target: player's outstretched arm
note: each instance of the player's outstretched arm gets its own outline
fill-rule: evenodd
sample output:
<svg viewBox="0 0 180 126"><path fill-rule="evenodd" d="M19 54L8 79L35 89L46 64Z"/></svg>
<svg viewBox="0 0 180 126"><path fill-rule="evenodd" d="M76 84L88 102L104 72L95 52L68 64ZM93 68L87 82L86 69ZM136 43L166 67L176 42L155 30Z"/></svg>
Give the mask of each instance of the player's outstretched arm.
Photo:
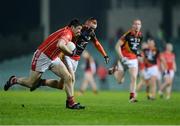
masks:
<svg viewBox="0 0 180 126"><path fill-rule="evenodd" d="M106 53L103 47L97 39L96 38L93 42L93 43L98 51L102 54L105 60L106 65L108 62L109 64L109 58Z"/></svg>

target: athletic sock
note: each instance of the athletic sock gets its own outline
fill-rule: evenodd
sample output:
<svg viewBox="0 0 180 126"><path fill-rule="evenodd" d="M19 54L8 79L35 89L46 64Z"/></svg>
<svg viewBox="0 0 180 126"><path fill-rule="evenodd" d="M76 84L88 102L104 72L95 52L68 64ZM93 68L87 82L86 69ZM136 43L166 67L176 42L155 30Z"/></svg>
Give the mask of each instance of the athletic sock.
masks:
<svg viewBox="0 0 180 126"><path fill-rule="evenodd" d="M132 92L130 94L130 99L135 98L135 94L136 93Z"/></svg>
<svg viewBox="0 0 180 126"><path fill-rule="evenodd" d="M17 83L17 79L18 78L14 77L10 80L10 84L12 85Z"/></svg>
<svg viewBox="0 0 180 126"><path fill-rule="evenodd" d="M75 104L74 97L75 96L69 96L71 97L67 97L67 101L69 106L73 106Z"/></svg>

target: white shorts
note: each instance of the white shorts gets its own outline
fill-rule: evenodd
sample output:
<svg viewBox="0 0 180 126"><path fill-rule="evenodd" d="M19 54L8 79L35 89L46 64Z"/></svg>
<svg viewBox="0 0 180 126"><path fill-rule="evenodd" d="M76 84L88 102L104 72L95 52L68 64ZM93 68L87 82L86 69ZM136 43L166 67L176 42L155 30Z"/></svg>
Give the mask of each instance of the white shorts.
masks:
<svg viewBox="0 0 180 126"><path fill-rule="evenodd" d="M68 66L67 67L75 72L76 72L77 67L78 65L78 61L77 61L73 59L68 56L65 56L66 63Z"/></svg>
<svg viewBox="0 0 180 126"><path fill-rule="evenodd" d="M54 65L63 64L63 63L58 56L56 59L52 60L48 57L42 52L41 52L38 50L37 49L33 56L31 66L31 68L33 71L44 72L48 69L49 69Z"/></svg>
<svg viewBox="0 0 180 126"><path fill-rule="evenodd" d="M169 73L165 74L164 77L170 77L172 80L174 78L174 74L175 74L174 70L170 70Z"/></svg>
<svg viewBox="0 0 180 126"><path fill-rule="evenodd" d="M158 67L159 66L156 65L152 66L148 68L146 68L144 74L144 78L147 80L151 78L153 76L159 77L158 76L159 72Z"/></svg>
<svg viewBox="0 0 180 126"><path fill-rule="evenodd" d="M160 70L158 68L158 74L157 78L160 82L162 79L162 74Z"/></svg>
<svg viewBox="0 0 180 126"><path fill-rule="evenodd" d="M128 59L126 63L123 64L125 65L129 68L137 68L138 70L138 60L136 59ZM117 67L119 67L116 69L120 70L124 70L123 69L122 63L118 61Z"/></svg>
<svg viewBox="0 0 180 126"><path fill-rule="evenodd" d="M138 69L138 60L136 59L128 59L126 63L124 64L128 66L128 68L134 68L134 67Z"/></svg>
<svg viewBox="0 0 180 126"><path fill-rule="evenodd" d="M143 69L144 70L139 70L139 76L142 78L144 78L145 70Z"/></svg>

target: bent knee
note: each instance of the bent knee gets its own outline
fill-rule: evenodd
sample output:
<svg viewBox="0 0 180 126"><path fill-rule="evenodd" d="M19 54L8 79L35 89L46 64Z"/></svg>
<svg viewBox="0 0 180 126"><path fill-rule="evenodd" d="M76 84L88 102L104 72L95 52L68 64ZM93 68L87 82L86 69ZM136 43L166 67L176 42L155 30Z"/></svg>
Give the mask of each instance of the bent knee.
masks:
<svg viewBox="0 0 180 126"><path fill-rule="evenodd" d="M117 78L117 80L118 84L122 84L124 82L124 78Z"/></svg>
<svg viewBox="0 0 180 126"><path fill-rule="evenodd" d="M137 79L137 77L135 76L131 76L131 81L136 81Z"/></svg>
<svg viewBox="0 0 180 126"><path fill-rule="evenodd" d="M68 75L64 76L64 80L70 82L71 81L72 83L72 78L71 74L66 74Z"/></svg>

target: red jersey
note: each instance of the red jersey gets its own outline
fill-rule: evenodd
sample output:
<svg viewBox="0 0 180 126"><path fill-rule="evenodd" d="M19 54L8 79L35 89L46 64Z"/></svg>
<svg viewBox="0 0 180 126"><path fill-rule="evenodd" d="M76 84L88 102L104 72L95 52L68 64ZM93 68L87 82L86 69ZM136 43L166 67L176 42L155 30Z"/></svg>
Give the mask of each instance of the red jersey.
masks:
<svg viewBox="0 0 180 126"><path fill-rule="evenodd" d="M164 59L168 70L174 70L173 63L175 60L175 54L173 53L167 52L163 52L162 54L161 52L161 57Z"/></svg>
<svg viewBox="0 0 180 126"><path fill-rule="evenodd" d="M61 39L65 40L67 42L72 41L72 39L74 35L70 27L66 26L68 27L65 27L53 33L49 36L48 37L38 48L38 50L40 50L42 52L51 59L53 60L54 59L59 55L61 51L59 47L57 47L58 40Z"/></svg>
<svg viewBox="0 0 180 126"><path fill-rule="evenodd" d="M143 36L142 38L142 34L140 31L137 36L132 30L130 30L122 36L121 39L124 43L123 44L121 47L121 51L123 56L128 58L129 59L136 59L137 57L138 52L139 54L139 50L141 43Z"/></svg>

